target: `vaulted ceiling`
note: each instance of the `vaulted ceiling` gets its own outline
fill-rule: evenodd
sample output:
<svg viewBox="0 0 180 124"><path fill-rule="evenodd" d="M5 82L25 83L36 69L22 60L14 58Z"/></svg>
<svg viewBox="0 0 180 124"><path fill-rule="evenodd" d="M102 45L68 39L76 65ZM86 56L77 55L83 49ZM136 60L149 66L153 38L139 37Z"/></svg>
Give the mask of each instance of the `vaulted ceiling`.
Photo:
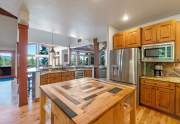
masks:
<svg viewBox="0 0 180 124"><path fill-rule="evenodd" d="M97 37L102 40L106 40L107 36L107 26L112 25L122 30L130 27L165 17L176 14L180 13L180 0L24 0L24 5L29 12L29 23L30 27L43 30L49 31L53 31L64 35L77 37L81 38L88 39L95 37ZM14 14L18 16L19 12L19 8L22 3L22 0L0 0L0 5ZM125 22L121 21L124 14L129 14L129 21Z"/></svg>

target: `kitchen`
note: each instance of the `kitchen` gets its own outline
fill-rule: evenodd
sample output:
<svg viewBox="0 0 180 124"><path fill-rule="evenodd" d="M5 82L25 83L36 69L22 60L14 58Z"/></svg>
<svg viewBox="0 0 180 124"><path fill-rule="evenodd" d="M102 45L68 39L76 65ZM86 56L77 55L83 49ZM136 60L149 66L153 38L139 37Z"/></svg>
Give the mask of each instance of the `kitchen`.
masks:
<svg viewBox="0 0 180 124"><path fill-rule="evenodd" d="M120 123L125 124L180 124L180 68L180 18L179 1L168 1L160 0L161 7L156 7L157 1L102 1L94 0L84 2L80 0L75 2L63 1L56 0L52 2L48 1L40 1L36 2L24 0L23 4L15 0L14 3L18 6L13 8L11 2L1 2L2 8L8 10L1 12L2 16L6 16L16 18L16 34L18 42L14 47L15 55L16 58L13 67L15 67L15 84L18 84L18 104L15 106L5 107L0 105L1 111L0 123L5 124L18 123L16 124L31 123L38 123L43 124L47 123L56 124L116 124ZM146 4L143 8L139 2ZM58 17L54 12L60 12ZM32 100L28 100L32 94ZM4 39L0 41L6 43ZM19 116L23 113L23 117Z"/></svg>

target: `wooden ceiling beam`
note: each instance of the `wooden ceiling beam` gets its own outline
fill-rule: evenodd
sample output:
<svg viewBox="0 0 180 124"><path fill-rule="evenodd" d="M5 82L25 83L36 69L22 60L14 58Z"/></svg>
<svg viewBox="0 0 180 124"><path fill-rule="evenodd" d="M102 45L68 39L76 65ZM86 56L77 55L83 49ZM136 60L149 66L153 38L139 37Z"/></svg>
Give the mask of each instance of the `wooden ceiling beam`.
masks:
<svg viewBox="0 0 180 124"><path fill-rule="evenodd" d="M16 19L18 19L16 16L10 13L2 8L0 8L0 15L2 15L10 17Z"/></svg>

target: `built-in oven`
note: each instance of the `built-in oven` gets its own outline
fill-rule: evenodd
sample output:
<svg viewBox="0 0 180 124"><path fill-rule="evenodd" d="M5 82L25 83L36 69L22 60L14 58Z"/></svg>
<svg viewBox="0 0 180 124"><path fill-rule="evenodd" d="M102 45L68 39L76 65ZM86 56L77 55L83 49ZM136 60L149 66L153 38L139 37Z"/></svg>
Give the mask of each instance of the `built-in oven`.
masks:
<svg viewBox="0 0 180 124"><path fill-rule="evenodd" d="M143 45L142 48L142 61L147 62L174 62L175 56L174 58L175 54L174 56L175 52L174 53L175 49L175 43L173 42L169 42L167 43L155 44L147 45Z"/></svg>

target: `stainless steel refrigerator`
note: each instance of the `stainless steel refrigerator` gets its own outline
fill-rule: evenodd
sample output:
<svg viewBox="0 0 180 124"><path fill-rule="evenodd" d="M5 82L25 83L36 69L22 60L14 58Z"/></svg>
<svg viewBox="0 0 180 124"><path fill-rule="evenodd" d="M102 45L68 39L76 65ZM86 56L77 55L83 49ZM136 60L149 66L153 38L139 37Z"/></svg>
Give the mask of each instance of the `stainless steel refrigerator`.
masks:
<svg viewBox="0 0 180 124"><path fill-rule="evenodd" d="M140 64L141 66L140 59L140 49L138 48L126 48L128 49L124 49L114 50L110 51L110 79L117 82L122 83L132 84L136 86L137 88L137 101L139 101L139 82L141 69Z"/></svg>

